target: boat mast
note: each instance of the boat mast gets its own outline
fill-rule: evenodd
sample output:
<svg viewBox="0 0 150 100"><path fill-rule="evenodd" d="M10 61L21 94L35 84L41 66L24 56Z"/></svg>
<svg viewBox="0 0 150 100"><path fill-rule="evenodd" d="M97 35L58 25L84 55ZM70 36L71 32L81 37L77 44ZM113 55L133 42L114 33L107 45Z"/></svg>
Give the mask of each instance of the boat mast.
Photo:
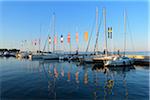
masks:
<svg viewBox="0 0 150 100"><path fill-rule="evenodd" d="M96 47L96 51L98 51L98 7L96 7L96 29L97 39L96 42L97 40Z"/></svg>
<svg viewBox="0 0 150 100"><path fill-rule="evenodd" d="M124 12L124 55L125 57L126 45L126 9Z"/></svg>
<svg viewBox="0 0 150 100"><path fill-rule="evenodd" d="M55 32L55 12L53 12L53 30L54 38L55 40L55 35L56 37ZM53 52L55 52L55 42L53 39Z"/></svg>
<svg viewBox="0 0 150 100"><path fill-rule="evenodd" d="M107 38L106 25L106 8L103 8L103 12L104 22L104 28L105 40L105 55L107 56L108 55L107 52Z"/></svg>
<svg viewBox="0 0 150 100"><path fill-rule="evenodd" d="M41 23L40 26L40 33L39 44L39 53L41 50L41 46L40 48L41 44Z"/></svg>
<svg viewBox="0 0 150 100"><path fill-rule="evenodd" d="M96 7L96 42L94 50L94 52L95 54L97 50L98 52L98 35L99 37L98 28L98 7Z"/></svg>

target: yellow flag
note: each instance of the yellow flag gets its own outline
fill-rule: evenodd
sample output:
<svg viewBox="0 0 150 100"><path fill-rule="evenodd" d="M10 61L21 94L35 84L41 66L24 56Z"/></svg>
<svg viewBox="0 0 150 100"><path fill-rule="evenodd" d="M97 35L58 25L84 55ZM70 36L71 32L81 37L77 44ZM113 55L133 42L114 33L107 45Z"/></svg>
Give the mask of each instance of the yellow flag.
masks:
<svg viewBox="0 0 150 100"><path fill-rule="evenodd" d="M84 32L84 38L87 43L88 40L88 32Z"/></svg>

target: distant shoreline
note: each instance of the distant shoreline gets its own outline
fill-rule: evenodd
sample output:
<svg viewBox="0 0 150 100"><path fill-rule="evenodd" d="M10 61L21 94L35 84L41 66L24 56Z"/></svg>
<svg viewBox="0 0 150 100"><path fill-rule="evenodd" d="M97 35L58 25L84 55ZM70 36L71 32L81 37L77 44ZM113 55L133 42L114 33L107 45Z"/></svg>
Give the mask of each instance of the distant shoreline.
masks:
<svg viewBox="0 0 150 100"><path fill-rule="evenodd" d="M126 54L129 55L139 55L150 56L150 51L126 51ZM7 51L8 52L19 52L22 50L18 49L13 48L15 49L9 49L3 48L5 49L0 49L0 52L4 52L3 53ZM89 52L79 51L80 54L86 53L89 54L94 52ZM108 52L111 54L115 54L118 52L116 51L112 52ZM123 54L125 52L121 51L120 50L120 54ZM70 51L65 51L65 53L69 53L68 52L70 53ZM103 53L103 51L98 51L99 53ZM72 51L72 53L75 53L77 51ZM38 52L36 51L28 51L31 52Z"/></svg>

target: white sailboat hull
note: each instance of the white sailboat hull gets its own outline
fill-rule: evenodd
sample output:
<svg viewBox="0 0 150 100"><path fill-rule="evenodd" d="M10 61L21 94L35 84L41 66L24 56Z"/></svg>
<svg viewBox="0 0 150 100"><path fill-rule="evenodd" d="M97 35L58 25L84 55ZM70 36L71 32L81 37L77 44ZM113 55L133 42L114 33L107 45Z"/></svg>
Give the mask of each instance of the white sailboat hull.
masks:
<svg viewBox="0 0 150 100"><path fill-rule="evenodd" d="M38 59L43 59L43 55L41 54L31 54L33 55L29 55L29 59L33 59L31 60Z"/></svg>
<svg viewBox="0 0 150 100"><path fill-rule="evenodd" d="M116 58L112 59L114 60L106 61L105 66L128 66L133 65L134 61L133 59L125 57L117 57L119 58L114 59Z"/></svg>
<svg viewBox="0 0 150 100"><path fill-rule="evenodd" d="M59 56L56 54L46 54L48 55L43 55L42 59L43 57L43 60L59 60Z"/></svg>

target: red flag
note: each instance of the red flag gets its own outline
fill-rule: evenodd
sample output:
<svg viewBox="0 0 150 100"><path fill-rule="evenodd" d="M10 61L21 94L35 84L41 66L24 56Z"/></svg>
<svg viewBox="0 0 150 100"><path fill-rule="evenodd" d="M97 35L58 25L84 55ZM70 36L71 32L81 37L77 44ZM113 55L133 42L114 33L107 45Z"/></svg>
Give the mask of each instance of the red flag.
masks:
<svg viewBox="0 0 150 100"><path fill-rule="evenodd" d="M70 42L70 33L68 33L68 38L67 36L68 42L69 44Z"/></svg>
<svg viewBox="0 0 150 100"><path fill-rule="evenodd" d="M72 73L68 72L68 81L70 81L71 74Z"/></svg>
<svg viewBox="0 0 150 100"><path fill-rule="evenodd" d="M57 38L58 37L54 36L54 44L57 44Z"/></svg>
<svg viewBox="0 0 150 100"><path fill-rule="evenodd" d="M78 42L78 32L76 32L76 42Z"/></svg>

